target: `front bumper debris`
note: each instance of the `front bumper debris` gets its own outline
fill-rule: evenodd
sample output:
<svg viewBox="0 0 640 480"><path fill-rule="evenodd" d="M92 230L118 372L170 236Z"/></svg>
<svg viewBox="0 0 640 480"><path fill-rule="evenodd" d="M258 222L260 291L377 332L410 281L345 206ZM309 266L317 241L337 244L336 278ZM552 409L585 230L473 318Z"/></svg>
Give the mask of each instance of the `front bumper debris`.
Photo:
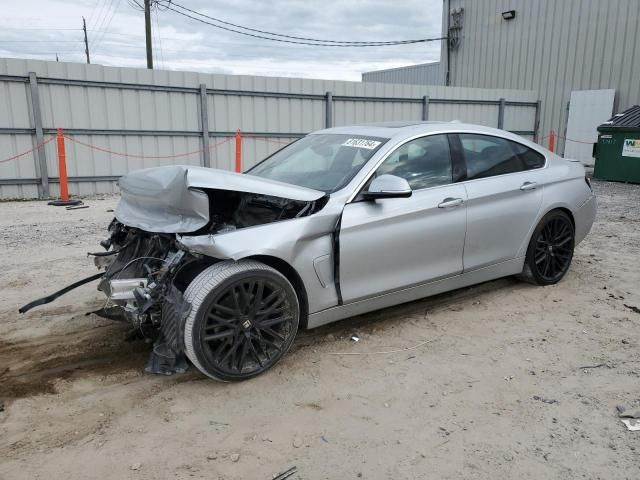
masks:
<svg viewBox="0 0 640 480"><path fill-rule="evenodd" d="M37 306L44 305L52 302L61 296L78 287L91 282L100 278L104 276L104 272L102 272L85 278L70 285L54 293L49 295L33 301L19 308L19 313L25 313Z"/></svg>
<svg viewBox="0 0 640 480"><path fill-rule="evenodd" d="M24 313L37 306L47 304L75 288L95 280L100 280L98 288L108 296L104 307L91 313L113 320L124 320L132 325L138 337L153 340L154 344L152 353L145 371L165 375L184 372L188 367L184 351L183 329L190 306L184 299L181 291L173 282L185 266L194 261L194 257L181 249L175 240L175 235L151 233L127 227L114 220L109 228L110 237L101 243L106 251L94 254L96 266L103 271L72 284L52 294L32 302L20 308L19 312Z"/></svg>

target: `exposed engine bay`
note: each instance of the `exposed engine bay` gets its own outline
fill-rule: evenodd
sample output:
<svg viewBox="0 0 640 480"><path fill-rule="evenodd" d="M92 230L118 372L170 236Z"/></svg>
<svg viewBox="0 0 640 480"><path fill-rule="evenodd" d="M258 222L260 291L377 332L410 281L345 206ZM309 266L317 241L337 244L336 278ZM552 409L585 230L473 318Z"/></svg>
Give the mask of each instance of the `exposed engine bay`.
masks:
<svg viewBox="0 0 640 480"><path fill-rule="evenodd" d="M185 235L196 235L222 233L248 227L310 215L321 209L326 203L327 197L312 201L293 200L267 195L217 190L205 190L209 198L211 215L209 223L198 231Z"/></svg>

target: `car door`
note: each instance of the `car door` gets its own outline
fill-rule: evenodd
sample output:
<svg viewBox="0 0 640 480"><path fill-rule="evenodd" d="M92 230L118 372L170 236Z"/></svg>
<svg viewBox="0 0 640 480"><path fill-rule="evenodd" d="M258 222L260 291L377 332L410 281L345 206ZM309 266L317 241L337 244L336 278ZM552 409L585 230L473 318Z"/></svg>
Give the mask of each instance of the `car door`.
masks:
<svg viewBox="0 0 640 480"><path fill-rule="evenodd" d="M522 245L526 242L541 207L543 191L542 186L545 159L543 155L521 144L499 137L475 134L459 133L460 151L464 157L467 171L466 179L463 183L467 194L467 228L463 262L465 271L472 270L515 258Z"/></svg>
<svg viewBox="0 0 640 480"><path fill-rule="evenodd" d="M406 178L413 190L411 197L380 199L373 201L356 199L344 207L339 236L340 267L339 272L343 302L347 303L379 294L458 274L463 270L462 260L465 234L466 193L463 185L452 183L452 165L447 135L432 135L414 139L400 146L387 157L373 175L391 174Z"/></svg>

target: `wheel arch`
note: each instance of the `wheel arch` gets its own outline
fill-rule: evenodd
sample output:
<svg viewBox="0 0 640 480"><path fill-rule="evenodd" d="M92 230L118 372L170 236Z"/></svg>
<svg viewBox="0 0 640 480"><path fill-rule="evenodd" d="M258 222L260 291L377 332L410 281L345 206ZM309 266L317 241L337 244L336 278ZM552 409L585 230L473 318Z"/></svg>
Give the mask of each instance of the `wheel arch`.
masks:
<svg viewBox="0 0 640 480"><path fill-rule="evenodd" d="M307 329L308 324L309 308L307 292L302 279L294 267L284 260L275 256L267 255L252 255L243 259L252 259L263 263L273 268L286 277L293 287L298 297L300 312L299 329Z"/></svg>
<svg viewBox="0 0 640 480"><path fill-rule="evenodd" d="M567 214L573 226L575 232L576 225L574 215L572 211L568 208L565 206L559 206L554 208L553 208L546 212L543 216L543 217L549 213L556 210L561 211Z"/></svg>
<svg viewBox="0 0 640 480"><path fill-rule="evenodd" d="M545 209L541 209L535 221L532 225L526 237L521 245L517 255L517 257L524 257L525 255L533 234L536 228L540 223L545 216L552 212L557 210L566 213L570 219L572 223L575 232L576 227L575 216L569 207L563 204L558 205L553 205Z"/></svg>
<svg viewBox="0 0 640 480"><path fill-rule="evenodd" d="M545 217L550 213L556 211L560 211L566 214L569 218L573 226L575 232L576 225L574 215L572 211L565 205L555 205L545 210L542 210L539 216L528 234L526 241L524 245L524 249L525 253L531 240L532 235L536 228Z"/></svg>
<svg viewBox="0 0 640 480"><path fill-rule="evenodd" d="M556 283L563 278L570 266L575 244L571 249L569 258L566 266L558 278L550 280L533 271L533 267L529 263L533 257L529 257L530 252L532 247L531 243L534 235L545 219L552 214L556 215L562 212L569 220L573 228L573 237L575 243L575 235L576 223L573 212L566 205L555 205L550 208L541 211L541 214L533 226L531 231L528 236L527 242L524 250L523 263L523 272L517 276L523 281L537 285L551 285Z"/></svg>
<svg viewBox="0 0 640 480"><path fill-rule="evenodd" d="M203 271L210 266L218 262L220 260L209 257L204 257L200 258L194 259L184 265L176 274L173 280L174 285L182 292L184 293L191 282Z"/></svg>

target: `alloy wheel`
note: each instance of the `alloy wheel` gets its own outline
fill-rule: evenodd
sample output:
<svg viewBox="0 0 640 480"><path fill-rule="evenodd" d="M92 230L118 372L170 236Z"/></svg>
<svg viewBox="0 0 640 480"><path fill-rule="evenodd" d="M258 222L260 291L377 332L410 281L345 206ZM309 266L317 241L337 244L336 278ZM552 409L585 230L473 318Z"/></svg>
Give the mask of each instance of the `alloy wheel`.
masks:
<svg viewBox="0 0 640 480"><path fill-rule="evenodd" d="M291 302L286 290L278 283L267 277L250 277L231 283L214 297L209 305L201 324L200 337L203 352L209 363L217 370L226 375L237 376L249 376L268 368L279 359L284 350L288 349L291 336L295 334L296 305Z"/></svg>
<svg viewBox="0 0 640 480"><path fill-rule="evenodd" d="M574 245L574 234L573 227L569 220L563 216L557 216L550 219L539 232L536 241L534 255L534 262L537 272L545 281L552 282L562 276L567 270L571 262Z"/></svg>

